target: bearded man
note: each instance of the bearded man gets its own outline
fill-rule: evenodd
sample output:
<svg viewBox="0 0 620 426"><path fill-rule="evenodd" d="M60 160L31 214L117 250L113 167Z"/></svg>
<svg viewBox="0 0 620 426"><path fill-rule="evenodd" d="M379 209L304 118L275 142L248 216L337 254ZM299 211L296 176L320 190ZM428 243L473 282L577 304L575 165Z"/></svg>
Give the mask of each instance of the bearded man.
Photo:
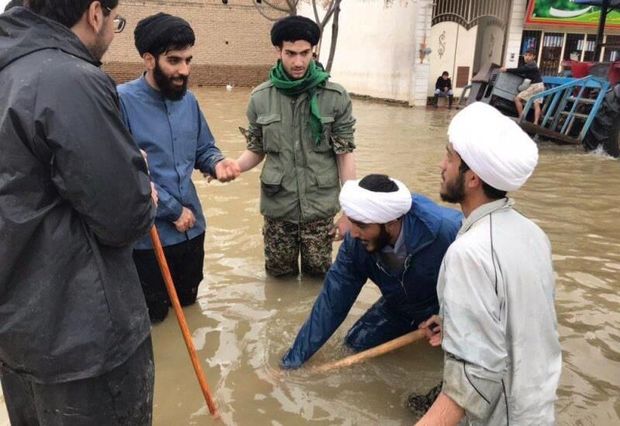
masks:
<svg viewBox="0 0 620 426"><path fill-rule="evenodd" d="M439 316L433 316L422 324L431 345L442 346L445 355L442 387L435 401L417 425L553 425L556 421L554 407L562 362L554 303L555 283L551 247L548 237L538 225L516 210L507 193L517 191L533 173L538 161L538 147L517 124L488 104L477 102L468 106L453 118L448 129L449 142L441 166L441 196L444 201L460 204L465 218L456 240L449 248L442 262L437 289L441 307Z"/></svg>
<svg viewBox="0 0 620 426"><path fill-rule="evenodd" d="M339 212L338 195L342 183L355 178L354 141L354 123L351 100L344 87L329 80L329 75L313 57L313 51L320 38L320 29L314 21L300 16L289 16L279 20L272 26L271 39L278 56L278 63L271 69L268 80L253 90L247 110L249 125L246 135L248 148L237 159L241 173L251 169L266 159L260 175L261 186L260 210L264 218L263 234L266 272L275 277L295 276L300 272L307 275L323 277L332 262L332 243L335 232L340 240L348 228L346 217L342 215L334 227L334 217Z"/></svg>
<svg viewBox="0 0 620 426"><path fill-rule="evenodd" d="M312 356L329 338L344 320L364 285L369 279L380 288L382 296L350 329L345 339L347 346L356 351L365 350L412 331L432 312L437 312L439 308L436 292L436 286L439 269L444 254L455 238L463 216L455 210L439 206L429 199L419 194L412 194L402 182L384 175L372 174L360 180L351 180L345 183L340 193L340 203L351 224L351 232L346 234L334 264L329 269L322 289L305 324L301 328L293 345L282 359L283 368L297 368Z"/></svg>
<svg viewBox="0 0 620 426"><path fill-rule="evenodd" d="M155 213L155 194L151 191L146 164L122 122L114 82L99 69L100 60L114 38L126 25L119 13L117 0L29 0L26 7L16 6L0 15L0 212L0 379L11 425L151 425L154 375L149 319L132 258L132 243L150 230Z"/></svg>
<svg viewBox="0 0 620 426"><path fill-rule="evenodd" d="M159 197L156 222L181 305L186 306L195 302L199 285L203 277L205 218L191 176L195 168L222 181L233 180L239 173L235 162L224 158L215 141L196 99L187 89L193 55L192 48L196 39L190 24L181 18L161 13L141 19L134 32L135 45L144 62L146 70L142 77L118 87L125 124L139 146L148 156L151 177L157 189ZM152 323L162 321L167 315L170 303L149 236L145 236L135 244L133 255L140 278Z"/></svg>

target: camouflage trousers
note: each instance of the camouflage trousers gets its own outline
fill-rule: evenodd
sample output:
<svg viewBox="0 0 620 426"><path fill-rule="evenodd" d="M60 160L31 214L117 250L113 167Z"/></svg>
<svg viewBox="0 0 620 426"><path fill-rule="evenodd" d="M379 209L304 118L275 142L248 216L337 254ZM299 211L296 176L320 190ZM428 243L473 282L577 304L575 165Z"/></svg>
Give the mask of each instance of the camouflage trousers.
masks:
<svg viewBox="0 0 620 426"><path fill-rule="evenodd" d="M275 276L294 275L299 274L299 257L301 257L301 271L305 274L320 276L325 274L331 265L333 235L329 235L333 227L333 217L305 223L294 223L265 217L263 230L265 261L265 268L268 274Z"/></svg>

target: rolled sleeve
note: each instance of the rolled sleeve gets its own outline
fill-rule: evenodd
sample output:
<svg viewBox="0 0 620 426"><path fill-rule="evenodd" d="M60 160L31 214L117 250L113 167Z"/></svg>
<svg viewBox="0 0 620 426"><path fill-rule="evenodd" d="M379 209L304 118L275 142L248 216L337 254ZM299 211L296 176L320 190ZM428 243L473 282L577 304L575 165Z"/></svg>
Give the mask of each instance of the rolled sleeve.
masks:
<svg viewBox="0 0 620 426"><path fill-rule="evenodd" d="M352 103L349 94L345 91L341 97L341 103L338 114L335 117L334 123L332 127L332 132L330 140L335 154L341 154L353 152L356 148L354 140L355 125L356 121L352 113Z"/></svg>
<svg viewBox="0 0 620 426"><path fill-rule="evenodd" d="M479 247L462 244L458 240L450 248L444 260L440 274L440 281L445 280L441 310L443 321L443 335L442 347L446 353L444 369L444 392L465 410L471 418L486 419L493 411L502 392L502 380L507 369L508 358L504 325L502 321L501 299L495 291L493 266L490 254L482 251Z"/></svg>
<svg viewBox="0 0 620 426"><path fill-rule="evenodd" d="M446 354L444 365L443 381L442 392L448 396L456 403L465 410L470 419L483 422L490 417L493 412L502 393L502 382L500 377L480 367L456 358L450 354ZM488 377L495 377L493 380Z"/></svg>
<svg viewBox="0 0 620 426"><path fill-rule="evenodd" d="M251 99L246 113L249 125L247 130L243 132L246 139L246 145L248 150L253 152L257 154L264 154L263 144L262 137L262 127L257 124L257 115L256 110L253 99Z"/></svg>

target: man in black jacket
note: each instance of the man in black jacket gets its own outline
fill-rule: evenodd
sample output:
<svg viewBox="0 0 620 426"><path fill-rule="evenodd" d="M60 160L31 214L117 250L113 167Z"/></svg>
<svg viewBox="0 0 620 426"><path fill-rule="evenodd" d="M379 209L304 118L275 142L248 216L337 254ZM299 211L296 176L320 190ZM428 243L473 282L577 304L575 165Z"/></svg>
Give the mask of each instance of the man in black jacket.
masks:
<svg viewBox="0 0 620 426"><path fill-rule="evenodd" d="M545 90L543 80L536 62L536 52L532 49L528 49L523 56L525 62L522 66L515 68L502 68L500 71L515 74L530 81L529 85L519 92L514 98L515 106L520 118L523 112L524 103L528 101L532 96ZM534 101L534 124L538 124L541 113L542 98L539 98Z"/></svg>
<svg viewBox="0 0 620 426"><path fill-rule="evenodd" d="M10 419L13 425L57 424L68 425L151 424L153 369L149 319L131 254L131 244L149 230L155 214L146 165L121 120L114 83L99 69L100 59L125 21L116 12L118 0L29 0L29 8L15 7L0 16L0 246L0 375Z"/></svg>
<svg viewBox="0 0 620 426"><path fill-rule="evenodd" d="M438 97L447 97L449 102L448 107L450 109L452 105L453 99L453 93L451 80L447 71L444 71L441 76L437 78L434 95L434 107L437 108L438 104Z"/></svg>

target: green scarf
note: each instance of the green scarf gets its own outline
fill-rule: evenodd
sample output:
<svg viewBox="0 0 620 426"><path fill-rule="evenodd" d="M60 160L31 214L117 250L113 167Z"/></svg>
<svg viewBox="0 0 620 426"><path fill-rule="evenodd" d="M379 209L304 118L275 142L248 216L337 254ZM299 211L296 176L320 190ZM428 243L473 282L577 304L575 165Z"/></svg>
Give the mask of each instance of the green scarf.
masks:
<svg viewBox="0 0 620 426"><path fill-rule="evenodd" d="M310 125L313 137L317 146L320 142L320 138L323 130L316 92L316 87L323 85L330 76L321 66L316 65L314 60L310 61L308 69L304 77L298 80L291 80L285 71L280 60L277 63L270 71L269 77L274 86L288 96L296 96L307 91L310 99Z"/></svg>

